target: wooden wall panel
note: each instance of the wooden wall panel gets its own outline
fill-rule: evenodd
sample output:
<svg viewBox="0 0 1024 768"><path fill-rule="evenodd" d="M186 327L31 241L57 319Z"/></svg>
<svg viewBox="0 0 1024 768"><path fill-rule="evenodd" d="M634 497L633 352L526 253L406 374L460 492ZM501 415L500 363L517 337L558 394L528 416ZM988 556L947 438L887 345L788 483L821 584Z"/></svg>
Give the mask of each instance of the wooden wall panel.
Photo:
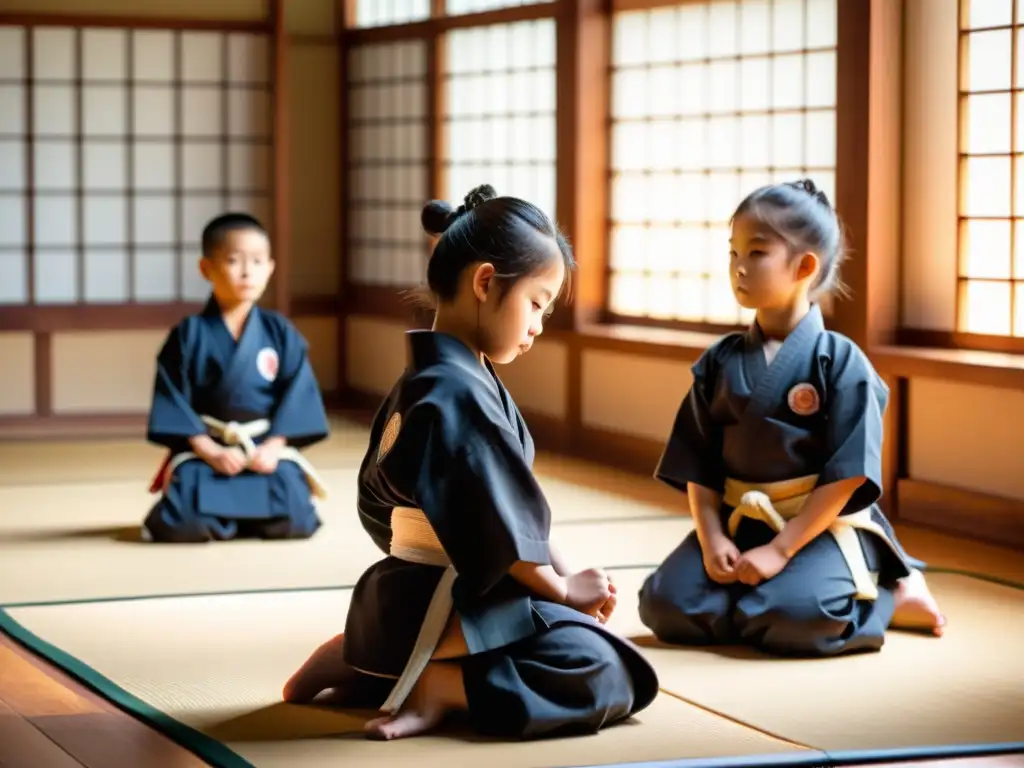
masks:
<svg viewBox="0 0 1024 768"><path fill-rule="evenodd" d="M312 367L323 392L336 392L339 383L337 351L338 347L338 321L333 317L311 316L294 318L294 322L299 331L304 335L309 345L309 355Z"/></svg>
<svg viewBox="0 0 1024 768"><path fill-rule="evenodd" d="M154 361L167 332L160 330L56 332L51 339L52 405L54 414L127 413L145 413L148 409L153 385Z"/></svg>
<svg viewBox="0 0 1024 768"><path fill-rule="evenodd" d="M339 101L340 97L338 48L333 45L298 45L291 47L290 63L291 163L291 283L293 296L337 294L340 289L341 259L341 236L338 212L340 208L340 177L327 169L338 169L340 162Z"/></svg>
<svg viewBox="0 0 1024 768"><path fill-rule="evenodd" d="M957 151L958 99L957 92L958 0L905 0L903 191L903 215L902 326L951 332L955 327L957 256Z"/></svg>
<svg viewBox="0 0 1024 768"><path fill-rule="evenodd" d="M25 415L33 413L35 408L34 341L32 333L0 333L0 400L0 415Z"/></svg>
<svg viewBox="0 0 1024 768"><path fill-rule="evenodd" d="M363 316L348 316L345 321L345 379L347 387L358 392L382 396L389 391L405 367L406 353L404 338L406 327L404 323Z"/></svg>
<svg viewBox="0 0 1024 768"><path fill-rule="evenodd" d="M909 473L911 478L1006 497L1024 500L1024 473L1020 470L1024 451L1024 392L934 379L913 379L910 383L909 410Z"/></svg>
<svg viewBox="0 0 1024 768"><path fill-rule="evenodd" d="M584 425L662 442L667 438L679 406L692 381L688 363L603 351L584 351L582 365L582 415Z"/></svg>
<svg viewBox="0 0 1024 768"><path fill-rule="evenodd" d="M564 420L567 414L568 347L563 341L537 341L532 350L526 355L507 365L498 367L498 373L520 408L538 415Z"/></svg>

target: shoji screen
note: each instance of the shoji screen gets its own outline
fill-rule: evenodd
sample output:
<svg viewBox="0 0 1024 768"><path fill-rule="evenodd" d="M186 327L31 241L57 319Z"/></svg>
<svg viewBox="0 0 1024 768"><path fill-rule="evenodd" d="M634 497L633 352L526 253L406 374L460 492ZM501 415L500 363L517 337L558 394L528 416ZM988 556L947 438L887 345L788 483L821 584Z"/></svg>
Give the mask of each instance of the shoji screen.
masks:
<svg viewBox="0 0 1024 768"><path fill-rule="evenodd" d="M0 27L0 302L15 305L173 303L203 300L208 290L196 271L201 228L209 218L228 209L248 211L270 226L271 102L267 35L257 33L114 28Z"/></svg>
<svg viewBox="0 0 1024 768"><path fill-rule="evenodd" d="M427 132L427 45L422 39L361 45L349 51L347 82L349 130L348 151L348 242L349 280L356 284L399 287L414 285L424 280L430 243L420 227L420 210L429 198Z"/></svg>

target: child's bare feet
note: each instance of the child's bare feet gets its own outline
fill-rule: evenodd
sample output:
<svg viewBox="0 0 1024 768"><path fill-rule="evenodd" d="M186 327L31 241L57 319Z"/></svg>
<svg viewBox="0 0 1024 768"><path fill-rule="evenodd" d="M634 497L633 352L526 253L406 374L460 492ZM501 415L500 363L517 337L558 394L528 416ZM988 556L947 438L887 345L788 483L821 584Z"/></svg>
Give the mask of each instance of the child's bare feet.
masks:
<svg viewBox="0 0 1024 768"><path fill-rule="evenodd" d="M921 570L913 569L909 576L899 581L895 594L895 611L890 626L894 629L923 630L928 631L938 637L942 636L946 625L946 620L928 586Z"/></svg>
<svg viewBox="0 0 1024 768"><path fill-rule="evenodd" d="M370 739L389 740L423 734L439 725L450 711L466 710L468 706L465 693L461 665L449 662L432 662L427 665L401 710L395 716L386 716L369 721L364 728Z"/></svg>
<svg viewBox="0 0 1024 768"><path fill-rule="evenodd" d="M294 703L307 703L329 688L343 687L355 673L344 661L343 656L344 635L340 634L318 647L302 666L285 684L282 695L285 702Z"/></svg>

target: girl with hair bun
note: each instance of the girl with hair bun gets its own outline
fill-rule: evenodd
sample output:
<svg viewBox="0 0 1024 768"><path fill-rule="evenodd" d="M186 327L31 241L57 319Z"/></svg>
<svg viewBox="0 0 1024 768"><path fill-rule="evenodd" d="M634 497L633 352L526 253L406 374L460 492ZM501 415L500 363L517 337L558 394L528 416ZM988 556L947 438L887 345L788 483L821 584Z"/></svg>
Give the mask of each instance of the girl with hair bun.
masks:
<svg viewBox="0 0 1024 768"><path fill-rule="evenodd" d="M749 329L727 335L708 348L692 368L693 384L682 404L654 476L687 494L696 528L648 579L640 592L640 618L662 641L679 644L747 643L780 655L821 656L880 649L889 626L917 629L941 636L945 621L922 576L923 563L908 556L877 503L882 493L882 431L889 390L864 354L849 338L825 329L818 299L844 290L838 275L844 254L841 224L826 196L809 180L761 187L741 202L731 221L730 281L738 303L757 312Z"/></svg>
<svg viewBox="0 0 1024 768"><path fill-rule="evenodd" d="M285 686L284 699L293 702L307 702L331 688L338 702L381 709L385 715L366 724L369 736L384 739L412 736L434 728L450 713L462 711L480 734L517 739L594 732L648 707L659 689L655 673L634 645L604 627L616 604L615 586L599 568L571 574L550 539L550 509L532 471L534 444L520 412L493 367L528 353L575 266L571 249L554 224L536 206L514 197L498 197L488 184L471 191L458 209L437 200L426 204L421 216L425 231L438 237L428 267L426 297L437 309L432 330L407 333L408 366L376 414L358 480L358 509L364 528L386 556L363 574L353 592L345 632L321 646Z"/></svg>

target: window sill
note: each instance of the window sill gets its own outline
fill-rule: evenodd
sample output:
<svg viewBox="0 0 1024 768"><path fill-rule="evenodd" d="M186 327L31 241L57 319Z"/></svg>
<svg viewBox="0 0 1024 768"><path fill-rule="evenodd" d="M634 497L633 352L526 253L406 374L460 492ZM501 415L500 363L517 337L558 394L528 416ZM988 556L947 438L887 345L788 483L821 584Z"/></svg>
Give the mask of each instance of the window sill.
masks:
<svg viewBox="0 0 1024 768"><path fill-rule="evenodd" d="M581 326L577 332L554 332L552 336L580 343L584 348L693 362L715 341L721 338L722 334L680 330L625 324L592 323Z"/></svg>
<svg viewBox="0 0 1024 768"><path fill-rule="evenodd" d="M1024 390L1024 354L958 349L949 349L902 345L872 347L869 354L872 362L880 374L905 378L933 378L1005 388ZM707 333L621 324L594 324L583 325L577 332L549 331L546 337L578 344L587 350L599 350L692 362L696 361L709 345L721 337L721 333Z"/></svg>
<svg viewBox="0 0 1024 768"><path fill-rule="evenodd" d="M907 346L878 346L871 349L870 357L877 370L884 375L896 376L904 378L926 378L939 379L1013 389L1024 389L1024 354L958 349L949 349Z"/></svg>

